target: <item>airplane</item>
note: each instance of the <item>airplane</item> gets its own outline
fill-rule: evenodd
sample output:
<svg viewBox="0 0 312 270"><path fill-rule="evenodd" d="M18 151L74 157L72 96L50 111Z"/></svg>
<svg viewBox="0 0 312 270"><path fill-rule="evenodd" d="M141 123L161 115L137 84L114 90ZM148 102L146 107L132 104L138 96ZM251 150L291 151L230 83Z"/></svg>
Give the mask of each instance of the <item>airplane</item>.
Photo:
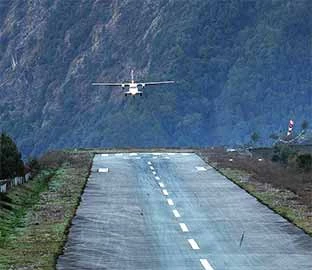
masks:
<svg viewBox="0 0 312 270"><path fill-rule="evenodd" d="M151 85L170 84L176 83L174 82L176 81L170 81L150 82L142 82L136 83L134 79L134 72L135 71L131 70L131 82L129 83L102 83L100 82L96 83L92 83L93 86L121 86L122 89L128 88L128 91L124 92L125 96L134 96L138 95L142 97L143 93L142 89L146 87L144 86Z"/></svg>

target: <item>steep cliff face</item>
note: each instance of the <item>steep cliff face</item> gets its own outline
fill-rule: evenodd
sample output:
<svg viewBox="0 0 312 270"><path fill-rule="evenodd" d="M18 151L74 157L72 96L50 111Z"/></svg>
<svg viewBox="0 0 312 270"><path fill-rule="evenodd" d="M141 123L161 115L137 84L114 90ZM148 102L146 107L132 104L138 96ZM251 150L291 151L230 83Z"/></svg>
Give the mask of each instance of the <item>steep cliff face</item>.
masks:
<svg viewBox="0 0 312 270"><path fill-rule="evenodd" d="M267 135L286 125L289 117L293 117L298 121L312 117L311 85L311 37L311 1L252 1L116 0L2 0L0 5L0 128L13 135L25 154L37 154L49 148L115 146L170 146L240 143L255 129ZM119 88L91 87L93 81L111 81L128 79L131 67L135 69L137 79L174 79L180 82L174 86L147 88L142 98L125 98Z"/></svg>

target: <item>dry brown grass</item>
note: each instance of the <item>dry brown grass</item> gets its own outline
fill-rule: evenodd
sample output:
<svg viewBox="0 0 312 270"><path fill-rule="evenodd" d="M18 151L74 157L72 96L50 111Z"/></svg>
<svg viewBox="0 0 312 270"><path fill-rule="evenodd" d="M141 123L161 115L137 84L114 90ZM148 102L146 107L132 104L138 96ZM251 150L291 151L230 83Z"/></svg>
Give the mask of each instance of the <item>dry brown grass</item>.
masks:
<svg viewBox="0 0 312 270"><path fill-rule="evenodd" d="M222 148L218 148L211 150L206 150L201 152L203 157L210 162L215 163L218 168L228 168L247 172L250 176L249 181L257 182L265 184L266 183L271 185L276 188L290 190L296 194L301 202L312 209L312 171L308 172L304 172L292 166L285 166L279 163L270 161L268 153L266 153L266 158L264 158L255 150L252 157L235 152L227 152ZM259 157L264 160L259 161ZM234 161L230 161L231 158Z"/></svg>
<svg viewBox="0 0 312 270"><path fill-rule="evenodd" d="M312 236L312 172L304 172L300 170L292 163L286 166L275 162L271 162L271 157L274 151L269 151L269 149L257 151L253 151L252 156L243 153L231 152L227 152L222 148L214 148L200 151L198 153L205 161L209 163L230 179L255 197L270 208L296 225Z"/></svg>
<svg viewBox="0 0 312 270"><path fill-rule="evenodd" d="M89 162L90 158L92 158L93 154L93 153L86 151L80 152L76 151L50 151L45 154L39 159L39 163L41 168L55 169L65 165L79 168L85 166L85 164Z"/></svg>

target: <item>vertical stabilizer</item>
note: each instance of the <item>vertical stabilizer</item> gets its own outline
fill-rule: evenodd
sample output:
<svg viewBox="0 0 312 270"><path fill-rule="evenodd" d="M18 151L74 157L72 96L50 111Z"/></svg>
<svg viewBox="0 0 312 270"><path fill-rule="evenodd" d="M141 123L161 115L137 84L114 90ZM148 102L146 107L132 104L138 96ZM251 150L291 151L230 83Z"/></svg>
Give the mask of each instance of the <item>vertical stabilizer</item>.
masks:
<svg viewBox="0 0 312 270"><path fill-rule="evenodd" d="M134 70L132 68L131 73L131 82L134 83Z"/></svg>

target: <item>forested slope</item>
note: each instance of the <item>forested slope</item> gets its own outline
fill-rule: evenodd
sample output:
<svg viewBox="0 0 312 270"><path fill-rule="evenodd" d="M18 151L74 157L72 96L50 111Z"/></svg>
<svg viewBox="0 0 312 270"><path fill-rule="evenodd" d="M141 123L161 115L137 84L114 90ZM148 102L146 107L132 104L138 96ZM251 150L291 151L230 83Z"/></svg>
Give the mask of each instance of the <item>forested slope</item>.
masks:
<svg viewBox="0 0 312 270"><path fill-rule="evenodd" d="M49 148L115 146L191 146L219 144L234 144L246 142L253 131L258 131L265 139L270 134L286 127L289 119L293 118L298 123L311 119L312 111L312 45L311 1L265 0L252 1L186 0L113 0L107 1L85 0L32 0L2 0L0 7L0 128L14 136L24 153L39 153ZM114 89L90 86L93 81L111 81L128 79L131 67L135 69L138 79L147 80L172 79L179 81L175 86L147 88L142 98L125 98L118 88ZM16 69L12 69L12 56L17 62Z"/></svg>

